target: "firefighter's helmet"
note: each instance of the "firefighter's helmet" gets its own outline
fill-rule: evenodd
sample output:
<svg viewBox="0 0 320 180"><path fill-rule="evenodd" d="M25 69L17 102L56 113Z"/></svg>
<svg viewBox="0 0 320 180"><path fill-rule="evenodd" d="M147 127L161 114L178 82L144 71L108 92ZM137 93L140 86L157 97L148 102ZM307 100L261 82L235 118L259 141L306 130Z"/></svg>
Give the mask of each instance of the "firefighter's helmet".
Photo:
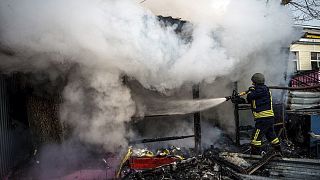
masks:
<svg viewBox="0 0 320 180"><path fill-rule="evenodd" d="M261 73L255 73L251 78L252 82L258 84L264 84L265 82L265 78L263 74Z"/></svg>

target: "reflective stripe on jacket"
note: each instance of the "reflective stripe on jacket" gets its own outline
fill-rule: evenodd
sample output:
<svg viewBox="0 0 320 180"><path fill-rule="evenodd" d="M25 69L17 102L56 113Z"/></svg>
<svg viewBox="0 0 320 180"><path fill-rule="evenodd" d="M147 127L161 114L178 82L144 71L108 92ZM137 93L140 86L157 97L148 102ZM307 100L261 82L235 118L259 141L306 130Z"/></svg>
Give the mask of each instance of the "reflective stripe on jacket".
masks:
<svg viewBox="0 0 320 180"><path fill-rule="evenodd" d="M247 99L248 101L251 105L254 118L257 119L267 117L273 117L274 115L273 109L272 106L272 97L271 92L270 92L268 87L264 85L255 85L247 95Z"/></svg>

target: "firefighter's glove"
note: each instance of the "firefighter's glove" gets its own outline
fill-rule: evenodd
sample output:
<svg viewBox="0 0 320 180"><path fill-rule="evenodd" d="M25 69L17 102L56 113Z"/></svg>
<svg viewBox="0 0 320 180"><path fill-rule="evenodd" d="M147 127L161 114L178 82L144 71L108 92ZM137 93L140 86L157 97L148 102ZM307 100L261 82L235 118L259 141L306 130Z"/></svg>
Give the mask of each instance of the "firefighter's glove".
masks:
<svg viewBox="0 0 320 180"><path fill-rule="evenodd" d="M244 91L246 92L241 92L236 95L238 96L243 96L249 93L247 92L249 91Z"/></svg>
<svg viewBox="0 0 320 180"><path fill-rule="evenodd" d="M256 89L252 86L250 87L249 88L247 92L250 92L255 90Z"/></svg>
<svg viewBox="0 0 320 180"><path fill-rule="evenodd" d="M226 101L228 101L233 97L231 96L226 96L225 99L226 97Z"/></svg>

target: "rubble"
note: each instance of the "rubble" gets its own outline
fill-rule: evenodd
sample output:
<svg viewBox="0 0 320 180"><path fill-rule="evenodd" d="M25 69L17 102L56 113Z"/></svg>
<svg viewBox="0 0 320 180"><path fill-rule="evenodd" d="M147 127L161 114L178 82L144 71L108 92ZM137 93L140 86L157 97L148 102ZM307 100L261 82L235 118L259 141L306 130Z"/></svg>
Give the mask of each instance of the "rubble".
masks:
<svg viewBox="0 0 320 180"><path fill-rule="evenodd" d="M219 156L219 151L214 151L208 150L204 154L193 157L183 160L172 163L168 165L164 165L157 168L143 171L139 171L130 173L125 176L124 179L131 179L129 180L136 179L222 179L222 177L233 179L240 179L240 176L236 173L245 172L244 168L239 167L225 160Z"/></svg>
<svg viewBox="0 0 320 180"><path fill-rule="evenodd" d="M215 149L205 151L203 154L156 168L143 171L138 171L129 173L122 179L132 180L149 179L147 180L164 179L197 179L201 180L214 179L280 179L278 178L287 179L320 179L320 160L288 158L275 158L274 154L262 156L253 156L244 154L224 152Z"/></svg>
<svg viewBox="0 0 320 180"><path fill-rule="evenodd" d="M114 165L119 163L121 159L113 154L106 154L104 159L105 165L95 169L86 162L86 168L83 167L78 170L73 172L69 171L66 175L56 176L56 178L65 179L78 177L86 179L112 179L116 178L130 180L137 180L144 179L148 180L165 179L197 179L201 180L230 179L277 179L281 178L286 179L320 179L320 160L316 159L288 158L274 158L267 155L263 156L251 155L227 151L222 151L218 149L212 149L205 150L202 154L189 157L185 155L176 147L171 147L167 149L161 149L153 152L147 149L131 149L126 157L121 170L121 176L116 177ZM11 177L9 179L20 179ZM16 177L21 177L19 173ZM180 155L174 155L175 152Z"/></svg>
<svg viewBox="0 0 320 180"><path fill-rule="evenodd" d="M238 153L222 152L220 155L220 157L222 157L229 162L241 167L246 168L248 168L251 164L242 158L241 159L238 155Z"/></svg>
<svg viewBox="0 0 320 180"><path fill-rule="evenodd" d="M188 158L188 159L178 162L156 168L155 169L138 172L132 173L124 177L124 179L131 179L129 180L138 179L220 179L221 175L221 171L219 167L213 162L209 159L205 158L202 156L198 156L196 157Z"/></svg>

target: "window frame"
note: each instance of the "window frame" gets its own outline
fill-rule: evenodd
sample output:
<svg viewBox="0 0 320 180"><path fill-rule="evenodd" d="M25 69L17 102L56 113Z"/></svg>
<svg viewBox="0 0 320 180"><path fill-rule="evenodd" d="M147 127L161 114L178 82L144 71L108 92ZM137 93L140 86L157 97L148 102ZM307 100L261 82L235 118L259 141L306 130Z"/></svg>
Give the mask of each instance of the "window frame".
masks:
<svg viewBox="0 0 320 180"><path fill-rule="evenodd" d="M293 70L298 71L300 70L299 57L299 51L292 51L293 56L294 56L293 60L292 60L295 64L294 68L296 68Z"/></svg>
<svg viewBox="0 0 320 180"><path fill-rule="evenodd" d="M319 70L320 68L320 52L312 52L310 54L311 58L310 56L310 61L311 69L314 70ZM313 54L315 53L316 55L315 54L316 58L317 59L313 59ZM316 63L316 68L313 68L315 67L311 64Z"/></svg>

